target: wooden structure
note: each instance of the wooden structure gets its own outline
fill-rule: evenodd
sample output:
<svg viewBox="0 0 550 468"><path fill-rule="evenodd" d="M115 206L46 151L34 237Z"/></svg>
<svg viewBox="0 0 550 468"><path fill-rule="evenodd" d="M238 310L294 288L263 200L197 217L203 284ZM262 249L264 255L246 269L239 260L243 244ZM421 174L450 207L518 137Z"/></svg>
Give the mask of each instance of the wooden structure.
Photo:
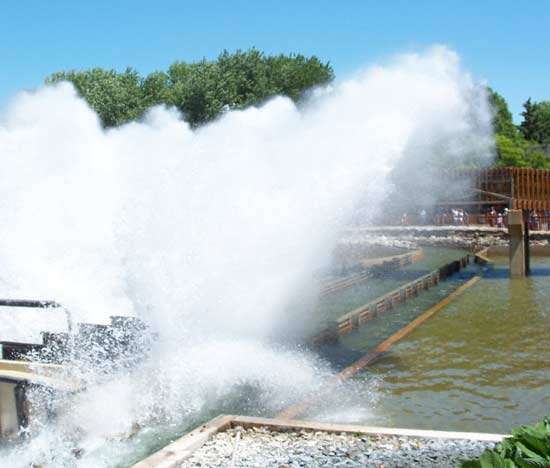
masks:
<svg viewBox="0 0 550 468"><path fill-rule="evenodd" d="M395 188L386 201L383 217L379 222L385 225L483 225L506 228L506 216L500 223L498 213L505 214L505 209L516 209L530 212L526 219L530 224L530 230L550 230L550 169L514 168L464 168L458 169L426 168L425 172L413 177L409 174L397 174L392 181ZM452 209L461 210L460 215L454 218Z"/></svg>
<svg viewBox="0 0 550 468"><path fill-rule="evenodd" d="M41 343L17 342L0 339L0 444L2 439L28 435L27 428L32 419L52 420L55 416L56 411L48 401L40 399L31 401L28 397L29 390L40 388L46 398L52 394L69 394L77 392L84 388L84 383L72 375L72 367L68 364L77 362L81 365L95 365L99 359L103 363L107 362L112 365L103 369L127 368L142 359L144 353L148 351L153 336L147 332L145 324L135 317L111 316L111 323L107 325L83 323L73 323L70 312L60 304L54 301L7 299L0 298L0 307L42 309L45 314L48 310L61 308L65 312L67 319L67 332L41 332Z"/></svg>
<svg viewBox="0 0 550 468"><path fill-rule="evenodd" d="M340 279L331 281L325 284L321 287L320 296L325 297L333 293L367 281L370 277L389 272L405 266L409 265L423 257L424 255L421 249L403 254L398 255L367 260L358 260L357 264L354 268L358 269L359 271Z"/></svg>
<svg viewBox="0 0 550 468"><path fill-rule="evenodd" d="M325 343L338 341L339 337L357 329L367 322L377 317L381 314L394 308L399 304L407 301L417 296L422 292L437 284L466 267L470 262L470 256L466 255L437 269L417 278L412 281L402 285L398 288L383 295L341 316L335 320L326 323L324 329L318 334L311 338L310 343L314 345L321 345Z"/></svg>
<svg viewBox="0 0 550 468"><path fill-rule="evenodd" d="M465 169L444 171L444 178L452 180L464 180L466 186L471 186L471 192L465 195L468 200L454 200L442 204L464 204L485 206L489 205L504 205L511 209L545 211L550 210L550 170L525 168L489 168L487 169Z"/></svg>
<svg viewBox="0 0 550 468"><path fill-rule="evenodd" d="M286 432L295 433L298 437L305 432L335 434L351 434L355 437L374 437L387 436L410 437L415 439L464 440L473 440L491 442L500 442L509 435L501 434L423 430L419 429L387 428L367 426L289 420L278 417L274 419L247 416L229 415L220 415L205 423L137 463L129 468L171 468L180 466L217 434L228 430L255 429L262 433L268 432L273 435L279 432ZM239 439L235 438L235 442L233 446L233 455L230 461L232 463L237 452ZM327 390L334 390L334 386L328 386Z"/></svg>

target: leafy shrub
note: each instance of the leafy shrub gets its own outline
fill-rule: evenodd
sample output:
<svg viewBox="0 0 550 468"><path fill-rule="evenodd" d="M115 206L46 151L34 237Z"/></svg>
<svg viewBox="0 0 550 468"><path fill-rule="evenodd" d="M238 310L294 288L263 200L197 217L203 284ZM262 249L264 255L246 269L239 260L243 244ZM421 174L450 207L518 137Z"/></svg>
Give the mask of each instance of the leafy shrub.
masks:
<svg viewBox="0 0 550 468"><path fill-rule="evenodd" d="M543 421L533 426L523 426L512 431L512 437L506 439L496 445L494 450L485 450L478 460L463 461L459 468L550 468L550 418L546 417Z"/></svg>

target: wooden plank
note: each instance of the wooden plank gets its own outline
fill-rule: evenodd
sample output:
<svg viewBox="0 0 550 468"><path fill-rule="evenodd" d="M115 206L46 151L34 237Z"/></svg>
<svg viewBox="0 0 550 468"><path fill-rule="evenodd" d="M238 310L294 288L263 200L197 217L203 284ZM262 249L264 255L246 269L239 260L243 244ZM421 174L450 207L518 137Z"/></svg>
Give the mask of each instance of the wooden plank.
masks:
<svg viewBox="0 0 550 468"><path fill-rule="evenodd" d="M456 432L412 429L372 427L368 426L302 421L291 421L286 420L245 416L235 416L231 423L232 427L240 426L244 428L263 427L276 431L288 431L299 432L303 430L315 432L340 433L345 433L371 435L387 435L420 438L464 440L500 441L504 438L510 436L503 434Z"/></svg>
<svg viewBox="0 0 550 468"><path fill-rule="evenodd" d="M531 186L530 195L530 200L532 204L532 208L530 209L534 209L534 202L536 197L535 194L535 172L532 168L529 172L529 177Z"/></svg>
<svg viewBox="0 0 550 468"><path fill-rule="evenodd" d="M132 466L131 468L176 468L180 466L183 461L191 456L193 452L202 446L214 435L231 427L231 422L234 416L225 415L221 415L199 427L172 443Z"/></svg>
<svg viewBox="0 0 550 468"><path fill-rule="evenodd" d="M358 319L359 317L359 325L360 325L368 321L373 319L376 316L374 311L368 309L365 311L360 313Z"/></svg>
<svg viewBox="0 0 550 468"><path fill-rule="evenodd" d="M523 171L519 169L516 169L518 176L519 184L518 182L518 187L520 187L519 197L517 198L521 199L525 199L525 182L523 174Z"/></svg>

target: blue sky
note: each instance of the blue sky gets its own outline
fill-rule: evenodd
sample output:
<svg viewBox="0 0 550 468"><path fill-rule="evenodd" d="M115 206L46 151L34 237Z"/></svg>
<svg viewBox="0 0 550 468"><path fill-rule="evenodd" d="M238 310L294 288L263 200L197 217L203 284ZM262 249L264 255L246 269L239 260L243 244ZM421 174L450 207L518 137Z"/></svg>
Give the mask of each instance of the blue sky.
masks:
<svg viewBox="0 0 550 468"><path fill-rule="evenodd" d="M168 67L175 59L191 61L203 58L214 58L223 50L247 49L253 46L268 53L300 52L306 55L314 54L333 65L338 79L344 78L360 67L402 51L421 50L432 44L447 44L461 55L464 63L476 77L485 80L506 98L518 124L523 103L529 96L536 100L550 100L550 0L499 1L399 0L358 1L261 0L191 1L95 0L0 0L0 56L3 62L0 77L0 103L4 103L19 90L37 87L50 72L62 70L96 67L123 69L129 64L143 74Z"/></svg>

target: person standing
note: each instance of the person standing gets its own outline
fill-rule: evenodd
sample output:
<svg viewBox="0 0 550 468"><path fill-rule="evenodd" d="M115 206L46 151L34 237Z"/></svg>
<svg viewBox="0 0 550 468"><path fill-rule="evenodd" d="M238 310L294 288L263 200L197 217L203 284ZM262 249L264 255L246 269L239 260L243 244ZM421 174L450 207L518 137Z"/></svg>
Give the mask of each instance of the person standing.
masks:
<svg viewBox="0 0 550 468"><path fill-rule="evenodd" d="M496 217L497 214L495 209L494 206L492 206L489 213L489 224L491 227L495 227Z"/></svg>
<svg viewBox="0 0 550 468"><path fill-rule="evenodd" d="M420 221L422 225L426 225L426 218L427 214L425 209L423 207L420 211Z"/></svg>

